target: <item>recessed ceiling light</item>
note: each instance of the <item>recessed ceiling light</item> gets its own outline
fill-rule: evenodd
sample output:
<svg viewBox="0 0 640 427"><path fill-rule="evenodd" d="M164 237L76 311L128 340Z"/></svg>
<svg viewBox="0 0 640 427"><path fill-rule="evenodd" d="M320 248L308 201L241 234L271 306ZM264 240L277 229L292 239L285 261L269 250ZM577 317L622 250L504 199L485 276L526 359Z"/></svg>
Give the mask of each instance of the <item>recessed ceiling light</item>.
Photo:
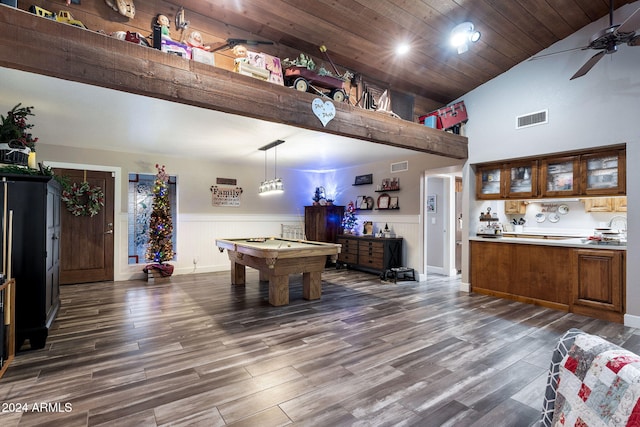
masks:
<svg viewBox="0 0 640 427"><path fill-rule="evenodd" d="M408 44L404 43L399 45L396 48L396 54L401 55L403 55L409 52L410 48L410 47Z"/></svg>

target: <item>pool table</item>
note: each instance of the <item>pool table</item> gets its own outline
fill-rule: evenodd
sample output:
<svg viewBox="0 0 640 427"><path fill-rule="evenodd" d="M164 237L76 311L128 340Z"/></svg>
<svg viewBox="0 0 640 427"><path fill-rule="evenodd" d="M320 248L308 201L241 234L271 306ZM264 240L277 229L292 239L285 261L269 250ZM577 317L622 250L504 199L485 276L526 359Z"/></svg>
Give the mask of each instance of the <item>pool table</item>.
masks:
<svg viewBox="0 0 640 427"><path fill-rule="evenodd" d="M232 285L244 285L246 278L245 266L259 270L259 281L269 281L269 304L276 306L289 304L289 274L303 273L303 298L309 300L321 299L321 274L329 256L335 261L342 245L337 244L269 237L260 238L216 239L216 244L221 253L226 249L231 263L231 279Z"/></svg>

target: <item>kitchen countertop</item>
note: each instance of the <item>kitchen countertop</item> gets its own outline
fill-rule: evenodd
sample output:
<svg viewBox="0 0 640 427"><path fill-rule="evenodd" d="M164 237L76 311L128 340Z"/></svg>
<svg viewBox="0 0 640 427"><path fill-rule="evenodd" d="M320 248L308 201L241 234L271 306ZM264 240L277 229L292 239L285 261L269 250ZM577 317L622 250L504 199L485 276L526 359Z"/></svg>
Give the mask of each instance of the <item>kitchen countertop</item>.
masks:
<svg viewBox="0 0 640 427"><path fill-rule="evenodd" d="M588 240L584 237L566 236L556 236L548 234L533 236L529 233L522 233L533 237L521 237L514 233L505 233L500 237L469 236L471 241L498 242L502 243L525 244L548 246L555 246L596 249L617 250L626 250L626 244L616 244L598 243L594 241Z"/></svg>

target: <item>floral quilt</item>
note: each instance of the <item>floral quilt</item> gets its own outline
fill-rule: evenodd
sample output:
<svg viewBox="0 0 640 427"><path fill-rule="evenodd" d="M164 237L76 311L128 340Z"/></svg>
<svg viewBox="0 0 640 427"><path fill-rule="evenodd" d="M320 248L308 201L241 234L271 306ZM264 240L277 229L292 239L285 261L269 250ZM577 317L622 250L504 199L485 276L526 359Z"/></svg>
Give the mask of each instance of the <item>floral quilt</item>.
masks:
<svg viewBox="0 0 640 427"><path fill-rule="evenodd" d="M546 390L542 421L542 426L555 427L640 426L640 356L626 350L599 337L585 333L577 329L571 329L559 341L553 355Z"/></svg>

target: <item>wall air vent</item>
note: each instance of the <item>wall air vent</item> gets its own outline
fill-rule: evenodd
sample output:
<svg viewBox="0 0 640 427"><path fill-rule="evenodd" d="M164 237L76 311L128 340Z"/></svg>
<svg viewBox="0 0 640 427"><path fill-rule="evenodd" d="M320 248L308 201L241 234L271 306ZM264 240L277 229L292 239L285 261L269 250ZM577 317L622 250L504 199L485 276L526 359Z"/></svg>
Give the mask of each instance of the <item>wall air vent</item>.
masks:
<svg viewBox="0 0 640 427"><path fill-rule="evenodd" d="M516 117L516 129L519 129L537 125L548 123L548 109L540 111L519 116Z"/></svg>
<svg viewBox="0 0 640 427"><path fill-rule="evenodd" d="M402 162L392 163L390 169L391 173L403 172L408 170L408 161L404 161Z"/></svg>

